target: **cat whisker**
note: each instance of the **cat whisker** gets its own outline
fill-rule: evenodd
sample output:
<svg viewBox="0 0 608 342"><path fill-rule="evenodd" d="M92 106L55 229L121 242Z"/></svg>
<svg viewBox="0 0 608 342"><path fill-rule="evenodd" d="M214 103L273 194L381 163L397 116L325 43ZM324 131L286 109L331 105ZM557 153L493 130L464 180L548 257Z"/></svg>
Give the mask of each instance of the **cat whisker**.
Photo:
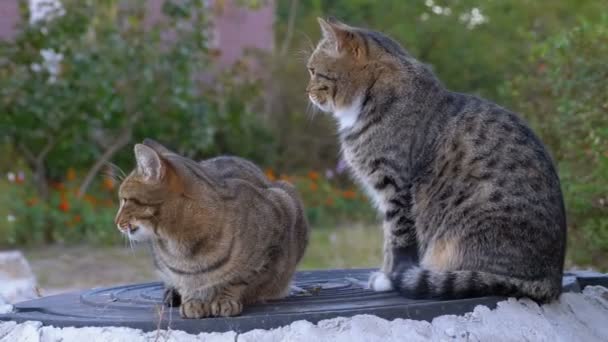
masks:
<svg viewBox="0 0 608 342"><path fill-rule="evenodd" d="M110 162L106 162L104 163L106 167L104 172L102 174L116 181L121 182L126 178L126 173L119 167L115 164Z"/></svg>
<svg viewBox="0 0 608 342"><path fill-rule="evenodd" d="M298 30L297 33L301 35L305 38L306 42L308 44L307 48L308 50L307 52L309 57L315 49L315 45L311 39L304 31L300 30ZM304 51L307 51L303 49L301 49Z"/></svg>
<svg viewBox="0 0 608 342"><path fill-rule="evenodd" d="M131 233L128 229L127 232L129 242L129 246L131 251L131 255L134 256L133 240L131 238Z"/></svg>

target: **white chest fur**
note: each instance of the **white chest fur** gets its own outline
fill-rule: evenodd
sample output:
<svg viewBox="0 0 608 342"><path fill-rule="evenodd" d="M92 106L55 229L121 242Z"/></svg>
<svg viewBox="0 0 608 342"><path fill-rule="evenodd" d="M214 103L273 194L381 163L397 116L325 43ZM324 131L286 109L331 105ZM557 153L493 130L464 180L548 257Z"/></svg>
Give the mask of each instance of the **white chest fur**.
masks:
<svg viewBox="0 0 608 342"><path fill-rule="evenodd" d="M358 98L353 101L351 105L339 108L336 108L333 114L337 121L338 121L339 129L342 130L351 128L356 122L358 118L361 111L361 105L362 99Z"/></svg>
<svg viewBox="0 0 608 342"><path fill-rule="evenodd" d="M343 150L343 155L346 161L351 168L352 172L359 184L361 184L366 193L375 207L382 212L384 212L386 207L386 202L382 193L376 190L373 186L370 179L361 171L360 166L358 162L349 148L345 147Z"/></svg>

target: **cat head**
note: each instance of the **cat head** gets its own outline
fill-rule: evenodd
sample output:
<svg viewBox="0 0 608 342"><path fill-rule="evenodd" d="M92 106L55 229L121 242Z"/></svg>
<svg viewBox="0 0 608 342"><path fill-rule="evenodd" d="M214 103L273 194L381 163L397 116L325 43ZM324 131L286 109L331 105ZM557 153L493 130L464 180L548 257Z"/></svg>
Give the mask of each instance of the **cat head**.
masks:
<svg viewBox="0 0 608 342"><path fill-rule="evenodd" d="M393 84L402 84L409 79L417 77L425 68L422 64L409 55L397 42L382 33L360 28L352 27L333 19L326 20L318 18L323 36L314 51L308 59L307 66L310 76L307 93L311 102L322 111L336 113L353 105L357 100L361 101L367 89L381 83L386 86Z"/></svg>
<svg viewBox="0 0 608 342"><path fill-rule="evenodd" d="M165 238L177 237L181 234L185 234L187 229L192 226L194 220L202 220L201 216L208 211L200 208L206 203L207 195L213 192L208 179L200 179L202 172L199 168L199 164L186 158L177 155L158 143L148 139L142 144L135 144L134 153L137 166L122 182L118 192L120 204L115 220L118 229L132 240L143 241L161 237Z"/></svg>

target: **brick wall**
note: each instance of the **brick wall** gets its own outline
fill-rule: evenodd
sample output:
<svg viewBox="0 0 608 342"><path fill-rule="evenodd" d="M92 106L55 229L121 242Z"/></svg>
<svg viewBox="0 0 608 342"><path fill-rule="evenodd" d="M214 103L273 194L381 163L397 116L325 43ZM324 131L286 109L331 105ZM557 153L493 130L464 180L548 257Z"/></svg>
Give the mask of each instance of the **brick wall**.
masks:
<svg viewBox="0 0 608 342"><path fill-rule="evenodd" d="M213 48L220 50L219 63L221 67L230 66L242 55L245 50L251 48L269 51L273 48L274 36L273 32L274 10L274 1L268 1L267 5L255 10L237 6L234 0L223 0L221 6L215 6L211 0L210 10L213 14L212 21ZM9 39L16 34L15 26L19 21L19 0L0 0L0 39ZM147 20L146 24L150 25L162 18L161 10L164 0L147 0L148 6Z"/></svg>
<svg viewBox="0 0 608 342"><path fill-rule="evenodd" d="M19 22L20 18L19 11L19 0L0 0L0 39L6 40L12 38L16 33L16 26Z"/></svg>

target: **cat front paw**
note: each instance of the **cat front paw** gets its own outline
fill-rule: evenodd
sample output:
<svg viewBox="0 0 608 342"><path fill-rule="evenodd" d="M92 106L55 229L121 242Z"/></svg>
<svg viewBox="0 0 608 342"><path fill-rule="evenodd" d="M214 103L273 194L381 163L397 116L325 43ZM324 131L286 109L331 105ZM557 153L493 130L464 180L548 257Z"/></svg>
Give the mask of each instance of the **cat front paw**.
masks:
<svg viewBox="0 0 608 342"><path fill-rule="evenodd" d="M180 315L182 318L195 319L208 317L212 316L211 309L211 305L201 300L196 299L192 299L185 302L180 306Z"/></svg>
<svg viewBox="0 0 608 342"><path fill-rule="evenodd" d="M241 302L236 300L228 299L224 299L220 300L214 301L210 304L211 308L212 316L217 316L226 317L239 315L243 311L243 306Z"/></svg>
<svg viewBox="0 0 608 342"><path fill-rule="evenodd" d="M227 317L239 315L243 311L243 306L241 302L234 300L217 300L210 302L206 302L197 299L193 299L183 303L180 307L180 315L184 318L194 319L210 317Z"/></svg>
<svg viewBox="0 0 608 342"><path fill-rule="evenodd" d="M373 272L370 277L368 283L368 287L372 290L376 292L384 292L393 290L392 282L385 273L377 271L379 272Z"/></svg>

